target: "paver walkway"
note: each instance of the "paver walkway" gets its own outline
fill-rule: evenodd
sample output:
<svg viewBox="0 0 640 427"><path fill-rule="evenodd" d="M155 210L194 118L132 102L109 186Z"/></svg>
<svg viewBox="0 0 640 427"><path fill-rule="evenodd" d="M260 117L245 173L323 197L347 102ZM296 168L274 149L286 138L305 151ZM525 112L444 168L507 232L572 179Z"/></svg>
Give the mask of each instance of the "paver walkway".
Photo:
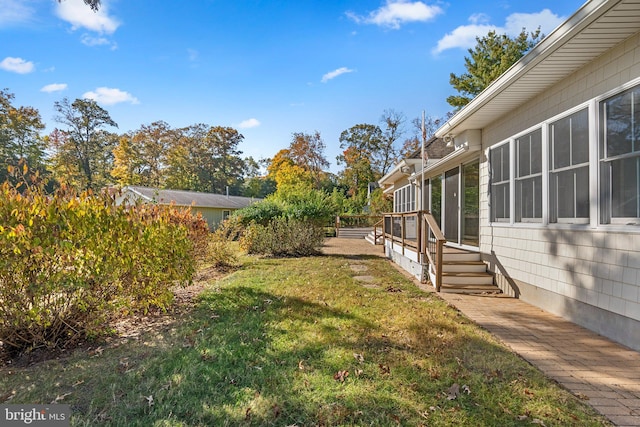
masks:
<svg viewBox="0 0 640 427"><path fill-rule="evenodd" d="M492 295L466 295L447 293L438 294L473 321L491 333L526 360L590 405L617 426L640 426L640 353L630 349L554 315L514 298ZM324 249L325 253L352 255L384 255L380 246L374 247L364 240L328 239ZM432 293L434 288L416 282L419 286Z"/></svg>

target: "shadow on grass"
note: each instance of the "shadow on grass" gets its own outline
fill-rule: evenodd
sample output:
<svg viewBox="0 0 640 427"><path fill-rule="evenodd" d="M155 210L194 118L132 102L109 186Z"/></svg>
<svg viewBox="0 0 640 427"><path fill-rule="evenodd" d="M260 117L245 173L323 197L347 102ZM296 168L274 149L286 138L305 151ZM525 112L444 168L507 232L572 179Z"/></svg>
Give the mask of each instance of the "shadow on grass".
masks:
<svg viewBox="0 0 640 427"><path fill-rule="evenodd" d="M530 425L533 419L543 420L546 425L601 425L571 397L431 293L423 293L379 257L365 255L357 257L381 282L379 290L366 288L354 280L348 257L331 255L300 260L278 259L250 259L241 270L203 292L194 310L174 322L138 340L103 350L105 354L52 363L39 370L13 375L10 383L0 376L0 390L25 382L12 403L49 402L63 395L62 403L72 404L74 426L213 426L234 425L277 426L302 425L401 425L458 426ZM455 383L463 390L457 394L450 391ZM386 292L384 285L393 285L394 292Z"/></svg>

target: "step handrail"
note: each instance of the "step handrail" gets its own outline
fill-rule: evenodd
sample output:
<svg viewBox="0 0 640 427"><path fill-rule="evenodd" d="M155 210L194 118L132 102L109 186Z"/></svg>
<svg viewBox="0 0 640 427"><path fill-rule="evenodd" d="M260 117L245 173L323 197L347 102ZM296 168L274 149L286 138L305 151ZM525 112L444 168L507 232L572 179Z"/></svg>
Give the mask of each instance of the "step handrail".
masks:
<svg viewBox="0 0 640 427"><path fill-rule="evenodd" d="M420 253L425 255L428 259L430 264L433 265L435 272L435 287L437 292L440 292L442 284L443 262L443 250L446 239L433 215L428 211L423 211L421 217L424 226L422 228L422 233L424 234L421 239Z"/></svg>

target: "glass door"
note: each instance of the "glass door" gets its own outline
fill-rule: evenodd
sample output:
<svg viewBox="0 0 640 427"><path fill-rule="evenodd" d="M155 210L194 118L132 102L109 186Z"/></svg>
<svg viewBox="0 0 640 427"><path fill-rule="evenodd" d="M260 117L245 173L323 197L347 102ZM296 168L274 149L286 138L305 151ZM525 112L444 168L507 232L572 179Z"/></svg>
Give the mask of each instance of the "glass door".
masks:
<svg viewBox="0 0 640 427"><path fill-rule="evenodd" d="M445 172L444 209L444 235L447 241L460 244L459 233L459 222L460 218L459 211L459 203L460 199L459 195L460 173L460 167L455 167L457 168Z"/></svg>
<svg viewBox="0 0 640 427"><path fill-rule="evenodd" d="M463 166L463 216L461 224L462 232L461 231L462 245L479 246L479 159L471 163Z"/></svg>

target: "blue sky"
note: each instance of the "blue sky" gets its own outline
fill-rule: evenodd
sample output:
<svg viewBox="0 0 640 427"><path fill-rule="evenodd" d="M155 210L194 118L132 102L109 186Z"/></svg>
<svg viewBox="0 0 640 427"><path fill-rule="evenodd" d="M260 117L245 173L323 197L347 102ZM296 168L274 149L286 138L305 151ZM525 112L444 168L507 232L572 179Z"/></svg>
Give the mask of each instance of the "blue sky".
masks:
<svg viewBox="0 0 640 427"><path fill-rule="evenodd" d="M360 123L378 124L383 111L392 109L407 116L406 129L409 137L410 120L421 115L442 116L451 109L444 99L455 93L449 84L449 73L464 73L464 57L476 38L494 29L501 33L518 34L523 27L532 30L540 26L546 35L583 5L583 0L494 1L330 0L247 1L239 0L104 0L98 14L93 12L80 0L0 0L0 85L16 95L14 105L37 107L49 131L55 128L53 104L63 98L94 98L118 124L121 133L161 119L174 128L200 123L234 127L244 135L243 156L270 157L290 144L292 132L320 132L326 145L326 155L336 172L340 132Z"/></svg>

